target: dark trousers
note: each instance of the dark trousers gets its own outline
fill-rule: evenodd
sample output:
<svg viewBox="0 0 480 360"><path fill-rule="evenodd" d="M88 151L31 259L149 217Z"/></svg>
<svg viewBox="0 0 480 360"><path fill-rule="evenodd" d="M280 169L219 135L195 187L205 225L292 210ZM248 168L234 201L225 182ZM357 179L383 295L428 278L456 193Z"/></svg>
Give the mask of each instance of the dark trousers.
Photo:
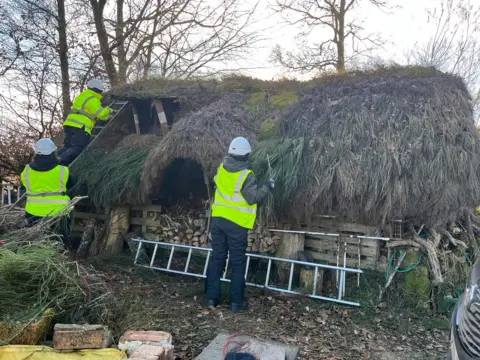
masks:
<svg viewBox="0 0 480 360"><path fill-rule="evenodd" d="M206 298L212 300L219 302L221 295L221 283L220 279L225 268L228 254L231 256L229 261L232 270L230 294L230 302L240 304L244 302L245 282L246 256L245 256L248 243L248 229L241 227L234 223L223 218L212 218L212 226L211 230L212 238L212 257L209 265L206 282Z"/></svg>
<svg viewBox="0 0 480 360"><path fill-rule="evenodd" d="M64 145L62 149L58 150L57 154L60 160L60 165L67 166L75 160L82 152L88 145L90 141L90 135L86 133L84 128L76 128L69 126L64 126Z"/></svg>

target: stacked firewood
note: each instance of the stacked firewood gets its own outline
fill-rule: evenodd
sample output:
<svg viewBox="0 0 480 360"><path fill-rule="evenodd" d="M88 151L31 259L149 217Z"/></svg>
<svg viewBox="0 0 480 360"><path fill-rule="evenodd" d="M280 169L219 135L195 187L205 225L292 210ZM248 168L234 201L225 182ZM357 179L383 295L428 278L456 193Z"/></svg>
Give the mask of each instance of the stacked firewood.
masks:
<svg viewBox="0 0 480 360"><path fill-rule="evenodd" d="M158 223L158 226L147 226L145 230L146 232L145 237L150 240L183 245L189 245L206 248L211 246L211 241L207 229L209 220L204 212L184 214L180 216L170 216L165 214L159 215L155 213L149 213L148 218ZM267 226L259 221L253 230L248 230L248 243L247 252L253 252L266 253L275 254L280 242L280 237L270 232Z"/></svg>
<svg viewBox="0 0 480 360"><path fill-rule="evenodd" d="M267 227L257 223L254 229L248 231L248 244L247 251L252 252L269 253L274 254L279 246L280 241L280 237L270 232Z"/></svg>
<svg viewBox="0 0 480 360"><path fill-rule="evenodd" d="M200 217L196 219L187 218L175 219L170 218L169 221L162 221L162 226L153 226L147 227L148 235L150 240L165 242L176 244L189 245L206 248L209 247L209 242L208 235L206 230L207 226L207 219Z"/></svg>

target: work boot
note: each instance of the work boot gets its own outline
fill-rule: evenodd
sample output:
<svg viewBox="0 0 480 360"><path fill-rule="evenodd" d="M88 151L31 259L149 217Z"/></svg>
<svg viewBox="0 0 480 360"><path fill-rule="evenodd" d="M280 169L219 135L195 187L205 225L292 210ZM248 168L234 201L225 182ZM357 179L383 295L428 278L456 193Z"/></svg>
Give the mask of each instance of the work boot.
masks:
<svg viewBox="0 0 480 360"><path fill-rule="evenodd" d="M229 308L229 310L233 312L237 312L244 311L248 309L248 303L245 299L243 302L244 303L230 303Z"/></svg>
<svg viewBox="0 0 480 360"><path fill-rule="evenodd" d="M209 309L215 309L218 304L218 301L210 299L205 299L204 303L204 307L208 308Z"/></svg>

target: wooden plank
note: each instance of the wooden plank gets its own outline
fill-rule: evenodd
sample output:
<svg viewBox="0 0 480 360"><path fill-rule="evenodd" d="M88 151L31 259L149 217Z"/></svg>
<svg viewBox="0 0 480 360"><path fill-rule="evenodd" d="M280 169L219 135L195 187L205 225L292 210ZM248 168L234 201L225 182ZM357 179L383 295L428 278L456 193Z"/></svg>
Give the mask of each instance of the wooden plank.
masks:
<svg viewBox="0 0 480 360"><path fill-rule="evenodd" d="M143 211L145 210L149 212L161 212L163 211L163 207L160 205L138 205L136 206L132 206L131 209L137 211Z"/></svg>
<svg viewBox="0 0 480 360"><path fill-rule="evenodd" d="M312 225L321 227L322 228L335 230L341 232L349 232L370 235L378 235L381 231L376 227L359 224L344 222L335 219L317 218Z"/></svg>
<svg viewBox="0 0 480 360"><path fill-rule="evenodd" d="M314 241L330 242L331 243L336 244L338 237L330 236L318 235L314 235L308 234L310 235L306 235L306 239L308 239ZM362 246L376 248L380 246L379 240L367 239L361 239ZM347 242L347 244L358 244L358 238L354 238L344 237L340 236L341 242Z"/></svg>
<svg viewBox="0 0 480 360"><path fill-rule="evenodd" d="M109 215L105 214L91 213L86 212L82 212L74 211L73 213L75 218L82 219L90 219L92 218L101 220L105 221L108 219Z"/></svg>
<svg viewBox="0 0 480 360"><path fill-rule="evenodd" d="M143 218L131 217L130 220L130 224L133 225L151 226L155 226L157 227L161 225L160 220L161 219L153 220L149 218L145 219Z"/></svg>
<svg viewBox="0 0 480 360"><path fill-rule="evenodd" d="M325 262L329 265L332 265L336 266L336 257L332 254L327 254L315 252L310 252L315 260ZM375 269L376 265L377 267L376 262L369 259L362 259L361 264L361 268L371 269ZM347 258L347 267L356 268L358 267L358 260L353 258ZM340 259L340 266L343 266L343 259Z"/></svg>
<svg viewBox="0 0 480 360"><path fill-rule="evenodd" d="M309 239L305 239L305 246L318 251L332 251L334 254L336 251L336 243L332 242L327 242L313 241ZM361 246L360 251L361 255L376 258L377 250L376 248L366 247ZM358 256L358 244L353 245L352 243L347 246L347 254L352 255ZM343 243L341 243L341 248L344 249Z"/></svg>
<svg viewBox="0 0 480 360"><path fill-rule="evenodd" d="M140 129L138 115L136 107L134 103L132 101L132 106L134 118L135 127L136 131L137 134L141 134Z"/></svg>
<svg viewBox="0 0 480 360"><path fill-rule="evenodd" d="M147 233L147 229L146 225L142 225L141 228L141 230L142 234L146 234ZM142 212L142 217L145 219L147 219L148 215L148 211L144 210Z"/></svg>
<svg viewBox="0 0 480 360"><path fill-rule="evenodd" d="M167 135L168 131L169 131L168 126L167 119L164 110L161 100L154 100L154 105L156 109L162 133L163 136Z"/></svg>

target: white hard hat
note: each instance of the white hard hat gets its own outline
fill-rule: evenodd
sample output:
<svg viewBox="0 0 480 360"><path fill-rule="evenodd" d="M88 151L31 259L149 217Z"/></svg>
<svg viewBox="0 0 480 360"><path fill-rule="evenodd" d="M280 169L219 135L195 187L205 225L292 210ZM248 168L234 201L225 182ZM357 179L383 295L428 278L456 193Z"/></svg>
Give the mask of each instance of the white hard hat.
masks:
<svg viewBox="0 0 480 360"><path fill-rule="evenodd" d="M87 87L90 89L95 89L99 90L103 92L105 90L105 86L103 82L101 80L97 79L92 79L87 83Z"/></svg>
<svg viewBox="0 0 480 360"><path fill-rule="evenodd" d="M51 139L48 138L44 138L37 141L34 147L35 153L39 155L50 155L58 149Z"/></svg>
<svg viewBox="0 0 480 360"><path fill-rule="evenodd" d="M246 138L242 137L238 137L234 139L233 140L229 147L228 153L233 155L237 155L242 156L250 153L251 151L251 147L249 142Z"/></svg>

